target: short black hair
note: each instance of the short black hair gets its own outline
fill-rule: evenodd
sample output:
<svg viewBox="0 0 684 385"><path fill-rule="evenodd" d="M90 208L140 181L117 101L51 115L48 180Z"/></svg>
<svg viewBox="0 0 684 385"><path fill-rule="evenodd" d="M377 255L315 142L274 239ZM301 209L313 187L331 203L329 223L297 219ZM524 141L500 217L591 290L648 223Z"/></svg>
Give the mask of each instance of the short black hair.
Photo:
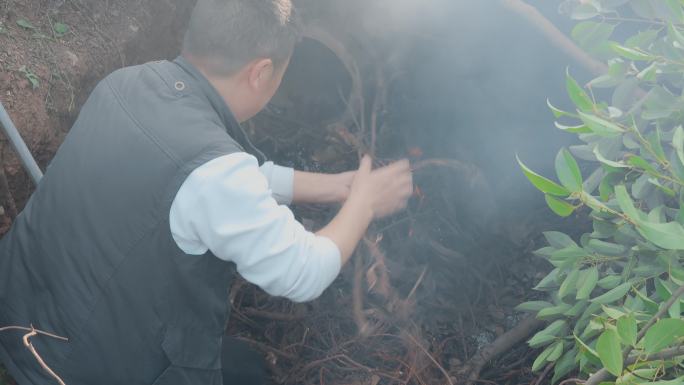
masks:
<svg viewBox="0 0 684 385"><path fill-rule="evenodd" d="M302 31L291 0L198 0L192 14L183 44L183 53L203 61L208 71L218 75L231 75L251 61L260 58L271 58L276 66L282 65L291 55Z"/></svg>

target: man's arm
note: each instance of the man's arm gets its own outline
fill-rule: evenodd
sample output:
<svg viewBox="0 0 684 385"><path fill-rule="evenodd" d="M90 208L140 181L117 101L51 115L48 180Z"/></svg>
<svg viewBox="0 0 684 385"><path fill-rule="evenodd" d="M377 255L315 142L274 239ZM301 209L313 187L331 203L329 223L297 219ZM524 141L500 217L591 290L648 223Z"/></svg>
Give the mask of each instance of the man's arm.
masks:
<svg viewBox="0 0 684 385"><path fill-rule="evenodd" d="M292 203L309 203L320 204L343 203L347 198L356 172L349 172L333 174L314 173L294 170L290 168L276 165L272 162L266 162L259 169L268 181L274 197L279 204L288 205Z"/></svg>
<svg viewBox="0 0 684 385"><path fill-rule="evenodd" d="M279 205L272 196L267 180L257 166L255 157L242 153L236 153L213 160L195 170L182 185L171 207L170 218L171 232L178 246L188 254L201 255L211 250L218 258L235 262L244 278L276 296L284 296L296 301L306 301L316 298L335 279L342 265L348 261L372 219L388 215L404 207L412 191L411 171L407 161L398 162L390 166L371 171L371 158L365 158L354 178L347 200L339 213L326 227L316 234L306 231L287 207Z"/></svg>
<svg viewBox="0 0 684 385"><path fill-rule="evenodd" d="M292 201L295 203L318 203L323 204L344 202L348 198L354 178L356 172L348 172L336 174L328 174L314 173L299 171L294 171L293 192L293 197Z"/></svg>

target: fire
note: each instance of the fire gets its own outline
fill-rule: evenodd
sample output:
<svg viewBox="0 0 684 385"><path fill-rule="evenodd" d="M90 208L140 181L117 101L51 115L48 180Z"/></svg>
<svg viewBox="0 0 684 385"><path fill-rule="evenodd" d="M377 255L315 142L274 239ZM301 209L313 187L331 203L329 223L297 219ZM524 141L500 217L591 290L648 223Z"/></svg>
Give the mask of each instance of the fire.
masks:
<svg viewBox="0 0 684 385"><path fill-rule="evenodd" d="M416 158L420 158L424 155L423 150L419 147L413 147L408 150L408 153L411 157Z"/></svg>

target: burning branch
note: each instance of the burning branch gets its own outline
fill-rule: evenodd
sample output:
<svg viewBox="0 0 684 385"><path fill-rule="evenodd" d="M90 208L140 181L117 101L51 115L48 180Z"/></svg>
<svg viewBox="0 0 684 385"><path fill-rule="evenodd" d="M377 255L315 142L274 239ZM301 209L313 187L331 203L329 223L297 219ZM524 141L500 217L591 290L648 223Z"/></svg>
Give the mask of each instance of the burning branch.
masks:
<svg viewBox="0 0 684 385"><path fill-rule="evenodd" d="M15 326L6 327L0 328L0 332L11 330L19 330L29 332L22 337L24 346L29 350L42 368L61 385L66 385L64 381L46 364L29 339L37 335L42 335L67 342L68 338L63 337L50 333L35 329L32 324L30 328Z"/></svg>

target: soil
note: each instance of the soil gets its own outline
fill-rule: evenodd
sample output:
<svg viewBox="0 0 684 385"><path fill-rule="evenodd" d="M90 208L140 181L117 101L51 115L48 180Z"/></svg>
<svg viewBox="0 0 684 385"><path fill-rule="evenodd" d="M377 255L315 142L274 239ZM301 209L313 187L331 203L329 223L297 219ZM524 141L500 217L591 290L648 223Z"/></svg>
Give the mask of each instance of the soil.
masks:
<svg viewBox="0 0 684 385"><path fill-rule="evenodd" d="M418 193L406 215L376 224L356 260L320 299L307 305L272 298L243 280L236 283L231 293L233 316L227 331L249 342L266 355L274 381L281 384L444 384L458 379L469 358L522 320L512 307L534 295L530 290L548 268L530 253L541 245L539 234L542 229L575 228L575 222L560 224L521 181L512 177L512 161L501 167L480 158L493 150L481 147L504 132L497 125L514 120L508 115L501 121L485 121L492 131L472 134L449 131L455 125L483 124L479 122L455 122L442 118L453 89L431 78L436 71L417 62L435 36L416 36L393 24L385 26L366 14L360 19L350 9L361 9L366 2L357 0L346 2L301 0L305 15L323 25L349 49L346 53L356 59L365 113L356 119L377 124L377 138L373 145L359 123L348 116L356 79L339 53L317 40L305 40L298 48L281 90L267 110L247 124L258 144L278 163L314 171L335 172L354 168L359 143L374 149L382 162L408 156L416 163L434 158L449 158L448 166L427 167L416 174ZM108 73L120 67L175 56L193 0L0 0L0 98L43 168L49 163L94 85ZM11 226L11 220L27 201L33 187L6 141L0 142L0 161L9 182L9 196L3 196L0 183L0 236ZM483 382L501 384L531 384L536 377L529 370L535 353L523 343L500 357L481 376ZM318 227L334 215L334 208L308 206L295 208L296 215L311 229ZM485 75L468 68L463 87ZM418 100L425 91L440 96L432 106ZM540 121L517 110L523 125ZM392 44L402 32L407 44ZM468 106L459 106L458 112L468 116ZM0 370L0 384L11 383ZM544 96L537 108L542 109L547 90L537 91ZM375 10L381 13L383 0L379 0ZM389 15L405 21L406 14Z"/></svg>

